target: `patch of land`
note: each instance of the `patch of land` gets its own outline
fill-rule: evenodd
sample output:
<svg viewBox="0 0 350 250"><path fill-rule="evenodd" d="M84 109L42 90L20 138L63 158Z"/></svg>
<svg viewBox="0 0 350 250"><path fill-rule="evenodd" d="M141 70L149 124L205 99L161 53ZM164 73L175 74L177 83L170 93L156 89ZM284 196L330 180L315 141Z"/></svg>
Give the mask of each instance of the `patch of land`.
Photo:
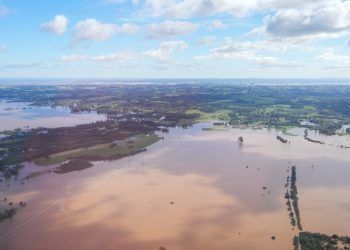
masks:
<svg viewBox="0 0 350 250"><path fill-rule="evenodd" d="M294 243L294 249L299 249L299 244L301 248L301 250L345 250L350 249L350 237L334 235L330 236L324 234L307 232L300 232L298 237L295 238Z"/></svg>
<svg viewBox="0 0 350 250"><path fill-rule="evenodd" d="M57 86L35 86L7 87L0 89L0 97L8 100L29 102L41 106L45 105L70 107L73 112L88 111L95 111L106 114L111 118L140 119L159 121L165 126L172 126L179 125L186 126L197 120L214 120L218 119L225 120L231 125L262 125L280 128L292 126L301 126L313 129L317 129L324 134L333 134L345 124L350 124L350 86L346 85L231 85L203 84L187 84L163 85L155 84L119 85L95 85L85 86L81 85Z"/></svg>
<svg viewBox="0 0 350 250"><path fill-rule="evenodd" d="M350 124L350 86L344 85L256 85L178 84L165 85L153 84L147 84L127 85L117 84L115 85L85 85L49 86L42 85L6 86L0 89L0 99L11 101L28 102L32 105L43 106L61 106L68 107L73 112L87 112L91 111L106 114L108 120L104 122L99 122L66 128L49 129L41 128L29 130L23 130L5 131L0 139L0 170L6 178L17 173L17 165L24 161L35 161L40 164L56 163L76 157L83 157L87 159L112 159L120 157L126 154L138 152L137 145L132 152L119 148L110 148L111 144L115 141L125 140L134 136L151 134L158 130L166 132L169 127L179 126L186 127L200 121L214 120L223 122L225 126L215 126L209 129L217 130L222 129L226 126L241 127L259 127L277 128L287 133L288 129L295 126L319 130L321 134L331 135L335 134L346 125ZM304 138L318 144L309 137ZM84 149L89 153L83 154Z"/></svg>
<svg viewBox="0 0 350 250"><path fill-rule="evenodd" d="M140 135L134 136L128 139L120 141L115 141L111 143L106 143L84 148L79 148L67 151L65 151L34 159L34 163L38 165L47 165L60 163L72 159L84 159L93 161L94 160L107 160L118 159L126 156L135 154L143 151L150 145L156 142L160 139L158 135L152 134L148 135Z"/></svg>
<svg viewBox="0 0 350 250"><path fill-rule="evenodd" d="M54 172L58 174L70 173L69 172L84 170L93 166L93 164L88 161L79 159L75 160L71 160L66 163L62 164L58 167L54 169Z"/></svg>
<svg viewBox="0 0 350 250"><path fill-rule="evenodd" d="M0 147L6 148L6 152L0 160L0 170L6 178L16 175L21 167L21 162L32 161L40 165L45 165L63 162L75 158L85 158L91 160L116 159L139 152L149 145L157 141L158 137L153 133L157 130L159 130L158 125L153 122L127 120L125 121L111 121L97 122L89 124L72 127L67 127L51 129L38 128L25 131L19 130L14 131L5 138L0 140Z"/></svg>
<svg viewBox="0 0 350 250"><path fill-rule="evenodd" d="M288 201L286 202L288 213L289 211L290 221L292 226L294 227L296 226L301 232L303 229L301 223L300 213L298 199L299 201L298 194L296 180L297 182L296 166L293 166L287 171L291 173L290 174L287 178L287 182L285 186L287 190L285 194L285 199Z"/></svg>

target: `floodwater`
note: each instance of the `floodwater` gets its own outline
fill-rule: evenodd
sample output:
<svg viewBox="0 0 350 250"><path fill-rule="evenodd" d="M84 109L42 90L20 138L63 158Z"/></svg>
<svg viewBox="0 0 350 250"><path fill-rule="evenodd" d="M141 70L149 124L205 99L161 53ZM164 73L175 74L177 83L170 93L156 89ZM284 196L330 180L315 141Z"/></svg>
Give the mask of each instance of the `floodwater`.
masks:
<svg viewBox="0 0 350 250"><path fill-rule="evenodd" d="M68 108L60 107L44 107L30 106L29 103L17 102L7 102L3 100L0 100L0 132L6 130L13 130L19 128L23 129L30 128L35 128L40 127L51 128L69 126L75 126L80 124L84 124L97 121L105 120L107 116L93 112L71 113Z"/></svg>
<svg viewBox="0 0 350 250"><path fill-rule="evenodd" d="M305 231L344 235L350 235L350 179L350 150L307 142L300 136L285 136L291 143L283 144L275 138L278 132L271 130L232 129L225 131L201 131L209 124L198 124L189 129L173 128L164 139L149 147L146 152L116 161L94 162L95 166L89 169L62 175L51 173L25 181L23 185L19 181L10 183L8 188L5 183L0 183L1 197L17 203L23 200L27 203L13 218L0 223L0 249L53 249L104 249L157 250L161 247L172 250L190 250L233 249L238 250L293 249L292 243L294 235L298 234L298 229L291 226L285 198L287 171L291 165L297 165L297 182L301 223ZM244 137L243 146L236 143L239 135ZM38 169L29 164L28 169Z"/></svg>

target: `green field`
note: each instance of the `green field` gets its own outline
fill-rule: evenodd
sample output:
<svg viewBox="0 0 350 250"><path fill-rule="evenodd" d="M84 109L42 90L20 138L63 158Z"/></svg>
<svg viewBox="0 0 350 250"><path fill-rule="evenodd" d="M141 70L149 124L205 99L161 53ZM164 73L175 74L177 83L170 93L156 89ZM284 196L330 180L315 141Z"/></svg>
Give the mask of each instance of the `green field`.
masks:
<svg viewBox="0 0 350 250"><path fill-rule="evenodd" d="M204 122L216 120L228 121L229 119L229 114L230 110L220 110L213 112L204 112L200 110L196 109L189 109L191 110L187 110L186 113L188 115L199 115L199 117L197 120L197 121L202 122Z"/></svg>

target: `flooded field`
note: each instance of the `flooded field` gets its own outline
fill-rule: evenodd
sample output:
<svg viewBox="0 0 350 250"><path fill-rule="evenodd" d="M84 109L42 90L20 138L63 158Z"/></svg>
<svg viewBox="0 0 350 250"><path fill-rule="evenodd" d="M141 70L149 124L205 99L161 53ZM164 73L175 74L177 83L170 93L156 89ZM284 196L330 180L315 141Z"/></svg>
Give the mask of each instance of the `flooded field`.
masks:
<svg viewBox="0 0 350 250"><path fill-rule="evenodd" d="M23 129L30 128L35 128L39 127L52 128L68 126L73 126L103 120L105 120L107 116L98 114L95 112L72 113L68 108L60 107L42 107L32 106L28 103L16 102L7 102L3 100L0 100L0 131L7 130L11 130L19 128Z"/></svg>
<svg viewBox="0 0 350 250"><path fill-rule="evenodd" d="M52 173L26 180L0 183L1 198L17 203L23 200L27 205L19 210L14 218L0 222L0 249L137 249L147 250L164 249L176 250L185 249L233 249L237 250L256 249L293 249L293 238L300 230L291 224L285 197L287 180L292 166L296 166L296 183L298 190L300 220L303 230L328 234L348 235L350 231L350 199L350 167L350 150L342 148L308 142L301 136L282 135L291 143L282 143L275 138L282 133L273 130L231 129L223 131L202 131L210 124L198 124L188 129L174 128L160 141L149 147L147 151L121 160L94 162L94 167L82 171L59 175ZM28 163L26 171L43 168ZM241 146L236 140L240 135L245 139ZM6 202L0 201L2 207Z"/></svg>

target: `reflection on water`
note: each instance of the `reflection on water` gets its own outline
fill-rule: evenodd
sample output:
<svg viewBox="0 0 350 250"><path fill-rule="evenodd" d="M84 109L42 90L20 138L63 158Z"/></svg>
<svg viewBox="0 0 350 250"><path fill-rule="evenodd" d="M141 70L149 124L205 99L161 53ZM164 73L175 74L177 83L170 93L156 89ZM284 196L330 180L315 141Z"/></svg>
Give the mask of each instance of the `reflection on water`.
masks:
<svg viewBox="0 0 350 250"><path fill-rule="evenodd" d="M89 123L91 122L104 120L106 119L105 115L101 115L94 112L88 113L85 112L81 113L71 113L68 108L60 107L45 107L29 106L29 103L13 102L9 103L0 99L0 131L7 130L11 130L19 128L23 129L26 128L33 128L42 127L51 128L67 126L72 126Z"/></svg>
<svg viewBox="0 0 350 250"><path fill-rule="evenodd" d="M345 198L350 196L349 168L350 156L346 151L336 148L319 145L307 142L301 137L285 136L292 144L283 144L276 139L276 131L259 130L202 131L201 127L206 125L201 124L186 130L178 128L172 129L165 139L153 145L146 152L116 161L104 162L96 162L94 167L83 171L60 175L50 174L29 180L23 185L14 182L7 188L1 183L2 196L8 197L17 202L24 199L28 204L12 219L0 223L0 249L158 249L162 246L169 249L292 249L292 240L298 229L292 228L284 197L286 191L285 182L288 175L287 171L291 164L297 166L299 207L304 230L329 234L345 235L350 233L349 218L350 201ZM241 134L244 138L244 145L240 146L236 141Z"/></svg>

